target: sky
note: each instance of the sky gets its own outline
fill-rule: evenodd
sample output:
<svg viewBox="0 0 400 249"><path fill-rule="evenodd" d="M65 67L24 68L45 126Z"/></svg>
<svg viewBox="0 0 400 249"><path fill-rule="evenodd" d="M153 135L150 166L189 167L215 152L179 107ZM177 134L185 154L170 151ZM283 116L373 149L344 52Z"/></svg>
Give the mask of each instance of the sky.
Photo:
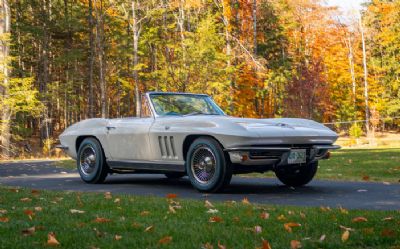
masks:
<svg viewBox="0 0 400 249"><path fill-rule="evenodd" d="M354 10L360 10L361 8L361 4L366 1L364 0L325 0L329 6L339 6L343 12L348 12Z"/></svg>

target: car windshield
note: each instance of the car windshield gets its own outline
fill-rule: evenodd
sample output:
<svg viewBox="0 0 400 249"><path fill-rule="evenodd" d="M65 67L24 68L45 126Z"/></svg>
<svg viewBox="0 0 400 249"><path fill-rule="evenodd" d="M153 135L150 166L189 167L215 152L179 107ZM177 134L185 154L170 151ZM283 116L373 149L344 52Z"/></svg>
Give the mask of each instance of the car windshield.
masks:
<svg viewBox="0 0 400 249"><path fill-rule="evenodd" d="M169 115L187 116L192 115L224 115L223 111L211 100L211 98L205 95L187 94L150 94L150 98L157 114L162 116Z"/></svg>

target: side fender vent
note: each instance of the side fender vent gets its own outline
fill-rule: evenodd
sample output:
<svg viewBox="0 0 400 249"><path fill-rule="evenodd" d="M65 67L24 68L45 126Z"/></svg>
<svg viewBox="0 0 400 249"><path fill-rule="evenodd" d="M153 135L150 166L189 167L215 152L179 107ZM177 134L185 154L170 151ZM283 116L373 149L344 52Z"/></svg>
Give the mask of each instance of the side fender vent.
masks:
<svg viewBox="0 0 400 249"><path fill-rule="evenodd" d="M173 136L158 136L158 140L160 151L162 158L164 158L177 159L176 150Z"/></svg>

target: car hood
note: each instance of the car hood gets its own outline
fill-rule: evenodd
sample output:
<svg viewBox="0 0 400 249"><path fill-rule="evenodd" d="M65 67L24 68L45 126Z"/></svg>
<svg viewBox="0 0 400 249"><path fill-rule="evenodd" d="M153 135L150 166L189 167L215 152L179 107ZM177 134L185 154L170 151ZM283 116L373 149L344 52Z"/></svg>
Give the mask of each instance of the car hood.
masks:
<svg viewBox="0 0 400 249"><path fill-rule="evenodd" d="M274 118L266 119L242 118L227 116L225 116L195 115L197 116L191 116L172 118L167 118L164 120L171 124L173 123L179 126L178 123L185 126L200 127L204 128L208 130L211 129L218 133L225 134L230 133L233 135L246 135L254 137L286 137L290 136L301 137L317 136L330 137L335 140L338 136L336 133L324 125L312 120L295 118Z"/></svg>

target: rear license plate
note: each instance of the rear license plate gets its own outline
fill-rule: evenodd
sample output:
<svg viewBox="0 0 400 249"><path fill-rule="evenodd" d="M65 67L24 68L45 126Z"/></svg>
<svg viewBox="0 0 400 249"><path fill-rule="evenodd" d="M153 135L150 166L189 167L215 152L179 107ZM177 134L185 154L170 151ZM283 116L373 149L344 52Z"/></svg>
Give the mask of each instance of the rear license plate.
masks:
<svg viewBox="0 0 400 249"><path fill-rule="evenodd" d="M293 149L292 151L291 149L288 159L288 164L293 164L306 163L306 149Z"/></svg>

